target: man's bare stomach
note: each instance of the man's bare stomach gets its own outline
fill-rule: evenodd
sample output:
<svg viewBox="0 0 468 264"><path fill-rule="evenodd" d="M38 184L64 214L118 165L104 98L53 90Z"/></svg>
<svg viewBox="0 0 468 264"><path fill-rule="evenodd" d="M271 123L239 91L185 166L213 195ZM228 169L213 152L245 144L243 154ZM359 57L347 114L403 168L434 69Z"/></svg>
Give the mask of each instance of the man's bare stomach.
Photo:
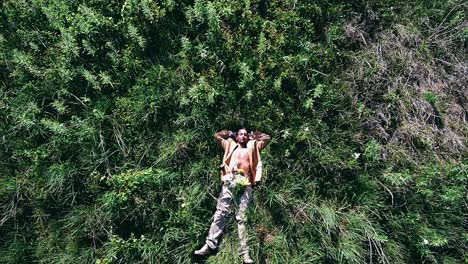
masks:
<svg viewBox="0 0 468 264"><path fill-rule="evenodd" d="M233 154L232 157L230 164L229 163L230 168L234 168L237 164L237 170L242 170L245 176L250 175L251 173L248 151L245 147L240 149L236 149Z"/></svg>
<svg viewBox="0 0 468 264"><path fill-rule="evenodd" d="M243 171L244 176L247 176L251 174L250 166L249 164L245 165L239 165L238 163L238 171L241 170Z"/></svg>

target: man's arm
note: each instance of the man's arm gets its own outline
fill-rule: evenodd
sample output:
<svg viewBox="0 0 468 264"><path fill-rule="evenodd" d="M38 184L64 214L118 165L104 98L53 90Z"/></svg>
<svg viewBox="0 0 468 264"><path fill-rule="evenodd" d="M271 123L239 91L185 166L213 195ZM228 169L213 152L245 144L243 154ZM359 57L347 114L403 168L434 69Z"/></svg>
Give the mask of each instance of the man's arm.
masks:
<svg viewBox="0 0 468 264"><path fill-rule="evenodd" d="M256 146L257 146L259 150L261 150L267 146L271 139L271 136L265 133L263 133L259 131L255 131L253 134L253 139L256 140Z"/></svg>
<svg viewBox="0 0 468 264"><path fill-rule="evenodd" d="M226 129L216 132L214 136L216 141L221 145L223 149L226 149L227 145L228 147L228 143L227 139L231 136L233 132L230 131Z"/></svg>

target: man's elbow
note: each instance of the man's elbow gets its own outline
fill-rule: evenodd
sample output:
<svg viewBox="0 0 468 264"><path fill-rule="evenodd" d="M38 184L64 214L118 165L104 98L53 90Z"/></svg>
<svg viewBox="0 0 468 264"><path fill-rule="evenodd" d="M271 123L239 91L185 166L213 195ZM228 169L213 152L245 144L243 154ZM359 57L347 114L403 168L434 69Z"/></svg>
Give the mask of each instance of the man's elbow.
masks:
<svg viewBox="0 0 468 264"><path fill-rule="evenodd" d="M267 143L271 140L271 136L267 134L263 134L262 138L262 142L263 140L266 144Z"/></svg>

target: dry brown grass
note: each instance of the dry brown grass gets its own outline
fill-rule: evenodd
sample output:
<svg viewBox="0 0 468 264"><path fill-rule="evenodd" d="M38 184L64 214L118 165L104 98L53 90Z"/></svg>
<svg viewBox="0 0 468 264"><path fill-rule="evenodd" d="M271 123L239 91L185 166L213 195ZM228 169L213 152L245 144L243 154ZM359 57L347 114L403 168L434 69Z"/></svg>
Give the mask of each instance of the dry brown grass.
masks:
<svg viewBox="0 0 468 264"><path fill-rule="evenodd" d="M466 119L468 91L467 86L468 81L466 52L455 48L454 39L447 35L433 35L428 38L408 26L398 25L389 30L384 31L373 40L368 39L359 27L351 23L345 27L346 36L369 47L352 56L352 64L348 71L348 83L354 89L356 107L361 103L369 110L363 130L369 139L377 139L384 147L383 158L393 160L404 159L415 162L426 157L428 151L443 159L462 155L466 150L466 137L468 129ZM444 54L444 58L438 58L436 54Z"/></svg>

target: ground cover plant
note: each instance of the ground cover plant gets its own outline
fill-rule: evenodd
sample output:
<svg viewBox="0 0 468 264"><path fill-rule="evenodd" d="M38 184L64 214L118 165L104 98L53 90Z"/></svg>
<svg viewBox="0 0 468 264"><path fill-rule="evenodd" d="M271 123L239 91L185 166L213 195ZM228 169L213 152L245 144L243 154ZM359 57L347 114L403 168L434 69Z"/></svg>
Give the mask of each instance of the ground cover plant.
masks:
<svg viewBox="0 0 468 264"><path fill-rule="evenodd" d="M218 167L222 153L212 137L219 129L245 127L272 135L272 143L263 151L264 179L255 191L254 201L247 215L252 256L259 263L467 263L467 230L467 75L468 5L463 1L277 1L247 0L243 1L103 0L4 0L0 6L0 263L193 263L192 252L203 244L220 186ZM240 263L234 220L229 225L218 254L206 259L205 263Z"/></svg>

